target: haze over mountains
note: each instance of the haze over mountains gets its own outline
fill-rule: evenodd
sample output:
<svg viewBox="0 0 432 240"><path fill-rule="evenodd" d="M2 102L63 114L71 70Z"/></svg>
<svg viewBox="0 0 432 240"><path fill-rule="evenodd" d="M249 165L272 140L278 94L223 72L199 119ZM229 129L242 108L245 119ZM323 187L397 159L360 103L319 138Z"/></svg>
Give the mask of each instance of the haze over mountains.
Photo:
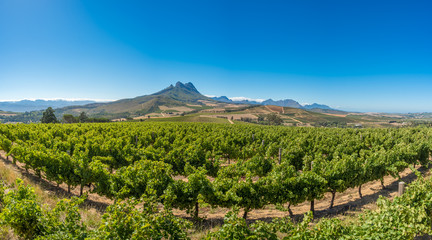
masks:
<svg viewBox="0 0 432 240"><path fill-rule="evenodd" d="M326 105L314 103L312 104L308 104L302 105L296 101L291 99L277 100L276 101L272 99L271 98L263 101L243 100L233 100L225 96L220 96L222 97L212 97L213 100L229 103L249 104L262 105L272 105L284 107L300 108L305 109L318 109L335 110L330 107Z"/></svg>
<svg viewBox="0 0 432 240"><path fill-rule="evenodd" d="M302 105L293 99L277 100L268 99L262 102L245 100L239 101L233 101L225 96L212 98L202 95L191 82L185 83L177 82L177 83L153 94L127 99L123 99L111 102L102 103L89 100L76 101L60 100L29 100L0 102L0 110L16 112L24 112L44 110L48 107L61 108L61 112L76 113L79 111L84 111L90 114L103 115L104 113L113 114L118 114L128 112L142 114L160 110L158 106L183 106L193 104L203 105L201 101L215 101L233 104L273 105L277 106L307 109L318 109L333 110L329 106L315 103L311 105Z"/></svg>
<svg viewBox="0 0 432 240"><path fill-rule="evenodd" d="M84 105L92 103L95 103L95 101L89 100L65 100L61 99L55 100L46 100L38 99L36 100L30 100L12 101L8 101L0 102L0 110L6 111L17 112L25 112L36 111L45 109L49 107L56 108L60 108L68 106L73 106Z"/></svg>
<svg viewBox="0 0 432 240"><path fill-rule="evenodd" d="M11 103L22 108L8 109L15 112L0 112L0 123L12 123L21 122L26 123L39 122L45 109L49 106L55 108L55 114L59 120L66 114L77 116L84 112L91 118L105 119L115 121L133 120L138 121L169 121L200 122L212 122L229 123L228 118L235 121L256 122L260 115L274 113L279 113L285 125L296 126L369 126L373 127L396 125L401 126L405 124L403 119L429 118L431 115L396 115L347 112L333 109L326 105L316 103L303 105L292 99L279 100L275 101L271 99L261 101L243 100L236 98L230 99L224 96L213 98L201 94L192 83L184 83L178 82L156 93L109 102L51 100L23 101ZM31 105L30 108L23 109L19 103ZM28 111L23 113L16 112L17 110ZM36 112L30 110L39 108ZM85 105L76 105L81 103Z"/></svg>

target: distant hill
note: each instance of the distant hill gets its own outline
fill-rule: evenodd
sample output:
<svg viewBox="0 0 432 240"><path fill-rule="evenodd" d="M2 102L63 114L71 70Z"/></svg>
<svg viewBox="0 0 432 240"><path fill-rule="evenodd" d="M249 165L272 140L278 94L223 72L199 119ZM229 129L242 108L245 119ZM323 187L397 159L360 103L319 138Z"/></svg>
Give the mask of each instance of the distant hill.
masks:
<svg viewBox="0 0 432 240"><path fill-rule="evenodd" d="M58 108L70 106L84 105L86 104L95 103L95 101L87 100L72 101L64 100L22 100L20 101L6 101L0 102L0 109L4 111L19 112L27 112L34 111L43 110L49 107Z"/></svg>
<svg viewBox="0 0 432 240"><path fill-rule="evenodd" d="M231 103L235 102L225 96L221 96L219 97L212 97L212 99L218 101L227 103ZM242 101L238 101L239 103Z"/></svg>
<svg viewBox="0 0 432 240"><path fill-rule="evenodd" d="M307 110L314 109L323 109L332 110L332 108L326 105L314 103L312 104L307 104L302 107L305 109L309 109Z"/></svg>
<svg viewBox="0 0 432 240"><path fill-rule="evenodd" d="M275 101L271 99L269 99L262 102L261 105L272 105L284 107L298 108L302 108L302 104L301 106L297 101L290 99L281 100Z"/></svg>
<svg viewBox="0 0 432 240"><path fill-rule="evenodd" d="M261 102L254 101L248 100L235 100L237 101L232 100L225 96L221 96L219 97L212 97L211 99L221 102L228 103L244 104L261 105L262 105Z"/></svg>
<svg viewBox="0 0 432 240"><path fill-rule="evenodd" d="M335 114L340 115L348 114L349 112L339 110L331 109L332 108L328 109L316 108L310 108L312 109L307 109L307 111L319 113L331 114Z"/></svg>
<svg viewBox="0 0 432 240"><path fill-rule="evenodd" d="M261 105L271 105L283 107L288 107L302 109L310 110L317 109L330 110L339 111L337 110L332 108L326 105L320 104L315 103L311 104L302 105L296 101L291 99L278 100L268 99L264 101L260 102L256 101L244 100L238 101L234 101L225 96L220 96L222 97L212 97L212 99L218 101L226 103L248 104Z"/></svg>
<svg viewBox="0 0 432 240"><path fill-rule="evenodd" d="M267 100L261 102L248 100L238 100L234 101L225 96L220 96L222 97L212 97L212 99L218 101L228 103L246 104L261 105L272 105L285 107L302 108L302 106L297 102L291 99L279 100L275 101L271 99L267 99Z"/></svg>

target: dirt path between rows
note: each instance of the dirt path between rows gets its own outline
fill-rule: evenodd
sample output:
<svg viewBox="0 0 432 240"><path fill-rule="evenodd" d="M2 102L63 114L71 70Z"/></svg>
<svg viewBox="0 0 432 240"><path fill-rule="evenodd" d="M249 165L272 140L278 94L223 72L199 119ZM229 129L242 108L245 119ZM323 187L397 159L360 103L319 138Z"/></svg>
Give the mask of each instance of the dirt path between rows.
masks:
<svg viewBox="0 0 432 240"><path fill-rule="evenodd" d="M358 196L358 188L352 188L342 193L336 193L335 206L333 209L329 209L331 197L331 193L326 193L323 199L315 201L315 218L318 219L324 217L335 217L342 218L357 214L366 209L376 209L376 199L382 196L392 199L397 195L398 184L399 180L387 175L384 179L386 189L382 189L380 181L374 181L367 183L362 186L363 199ZM70 195L67 191L67 185L61 184L58 188L55 183L37 177L32 171L26 172L21 163L14 165L10 159L6 161L6 156L4 152L0 150L0 168L7 167L40 186L43 190L60 197L79 196L79 188L73 189ZM205 218L204 224L210 228L222 224L224 216L230 210L226 208L212 208L204 204L200 210L200 217ZM288 216L288 213L277 209L274 205L268 205L262 209L252 210L248 215L249 222L253 222L257 220L270 221L274 218ZM89 193L87 201L85 203L87 207L96 209L100 212L104 212L107 206L114 202L107 198L94 193ZM296 206L292 206L291 208L297 220L301 219L304 213L308 212L310 208L310 202L305 202ZM409 168L400 173L401 180L408 184L418 178ZM173 209L175 215L186 218L191 217L184 211ZM422 167L415 167L425 176L429 176L430 172L428 168ZM89 190L86 187L85 192Z"/></svg>
<svg viewBox="0 0 432 240"><path fill-rule="evenodd" d="M27 179L34 184L40 186L43 190L51 195L54 195L60 198L68 198L74 196L79 196L79 187L74 188L76 189L71 189L71 193L68 193L66 184L61 184L59 186L54 182L49 181L43 178L37 177L32 170L26 171L23 164L18 162L15 166L12 162L11 157L9 157L9 160L6 160L6 156L5 152L0 150L0 168L6 167L15 172L23 177ZM87 199L84 203L86 208L92 208L98 211L103 213L107 207L115 202L107 198L94 193L88 193ZM84 192L89 191L88 187L84 187Z"/></svg>
<svg viewBox="0 0 432 240"><path fill-rule="evenodd" d="M399 180L387 175L384 179L385 189L382 189L380 181L373 181L362 185L362 192L363 198L359 198L358 188L351 188L342 193L337 193L333 208L329 209L331 198L331 193L326 193L323 199L319 200L315 200L315 213L314 218L319 219L325 217L336 217L341 219L358 214L367 209L371 210L376 209L376 200L381 196L392 199L397 195ZM288 212L280 211L273 205L268 205L262 209L252 210L248 215L248 222L253 222L257 220L266 221L270 222L274 218L289 216ZM230 209L220 208L214 209L208 207L200 209L200 216L205 217L208 224L212 226L222 224L225 215ZM310 210L310 202L304 202L296 206L291 207L297 221L301 220L304 214ZM408 184L418 178L409 168L400 173L401 180ZM425 177L430 175L429 169L422 167L416 167ZM182 211L174 210L175 214L186 218L190 216Z"/></svg>

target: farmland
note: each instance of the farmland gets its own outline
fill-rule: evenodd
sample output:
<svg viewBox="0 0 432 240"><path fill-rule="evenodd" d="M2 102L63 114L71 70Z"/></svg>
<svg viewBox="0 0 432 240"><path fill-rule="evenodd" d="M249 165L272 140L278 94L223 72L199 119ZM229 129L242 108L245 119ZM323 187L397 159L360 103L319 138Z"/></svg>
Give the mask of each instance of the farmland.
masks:
<svg viewBox="0 0 432 240"><path fill-rule="evenodd" d="M157 208L148 211L161 214L175 222L188 225L186 218L197 224L211 211L228 210L227 217L239 223L246 221L251 214L256 217L261 210L275 208L286 211L295 220L292 210L307 205L311 215L306 215L305 222L315 213L315 202L320 201L319 208L324 204L320 199L326 198L329 209L337 207L338 196L354 188L360 199L363 193L368 194L369 190L364 187L375 181L381 182L384 188L384 179L405 177L408 166L428 166L431 149L431 130L427 128L377 129L351 129L303 128L229 124L226 119L215 118L227 124L207 123L167 123L159 122L129 123L0 125L0 148L7 154L7 159L35 177L43 179L78 195L102 197L108 205L128 207L145 202ZM290 237L295 231L295 227L289 231L282 230L274 223L272 233ZM229 228L229 224L224 224L219 230L215 229L207 237L220 238L222 229ZM275 217L274 221L290 221L290 217L284 218ZM244 227L244 231L251 231L259 226ZM419 231L405 234L419 234L425 231ZM17 183L18 188L27 189L21 184ZM143 212L136 212L137 216L143 217ZM258 223L266 227L271 223ZM241 211L242 218L235 217ZM159 213L161 205L165 210ZM183 217L178 219L173 213Z"/></svg>

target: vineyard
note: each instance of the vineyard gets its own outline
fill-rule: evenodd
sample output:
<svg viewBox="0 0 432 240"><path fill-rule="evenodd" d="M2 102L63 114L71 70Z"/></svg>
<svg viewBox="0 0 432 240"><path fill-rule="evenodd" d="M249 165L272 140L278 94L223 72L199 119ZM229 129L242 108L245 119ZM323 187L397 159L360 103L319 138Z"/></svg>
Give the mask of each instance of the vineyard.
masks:
<svg viewBox="0 0 432 240"><path fill-rule="evenodd" d="M371 181L382 180L389 175L399 179L399 173L413 165L429 165L429 158L432 148L432 130L427 128L373 129L298 128L262 126L190 123L102 123L98 124L38 124L0 125L0 147L13 161L39 177L58 184L67 184L69 191L77 187L83 197L59 202L58 211L51 214L45 213L43 207L33 204L30 212L43 219L40 224L47 224L50 220L72 239L132 239L165 238L179 239L188 238L186 232L191 226L189 222L173 215L171 209L186 210L197 223L200 218L200 205L233 209L227 214L223 227L206 235L207 239L241 239L247 236L251 239L331 239L335 238L356 239L360 237L406 239L430 231L430 220L432 210L431 181L421 179L407 189L412 195L404 195L392 202L381 198L378 204L381 211L365 213L355 224L347 225L337 220L323 220L312 227L308 226L313 217L315 200L322 199L325 193L331 193L332 197L328 207L333 209L335 196L351 188L357 188L361 198L363 185ZM87 191L114 200L114 204L107 209L101 227L94 232L77 223L79 219L76 208L86 195ZM248 226L245 221L251 211L273 205L292 213L290 208L304 202L310 203L310 212L300 224L293 224L289 218L275 219L272 223L257 222ZM21 231L11 208L28 207L24 203L34 199L31 189L18 182L16 186L0 197L4 209L0 214L1 223L8 224L16 231ZM41 225L40 229L20 233L26 238L53 239L52 232L61 231ZM57 214L66 211L74 218L61 221ZM69 224L70 229L61 228L61 224ZM165 210L159 211L156 205L163 205ZM124 229L116 228L116 224L124 224ZM144 202L144 206L140 211L137 206Z"/></svg>

